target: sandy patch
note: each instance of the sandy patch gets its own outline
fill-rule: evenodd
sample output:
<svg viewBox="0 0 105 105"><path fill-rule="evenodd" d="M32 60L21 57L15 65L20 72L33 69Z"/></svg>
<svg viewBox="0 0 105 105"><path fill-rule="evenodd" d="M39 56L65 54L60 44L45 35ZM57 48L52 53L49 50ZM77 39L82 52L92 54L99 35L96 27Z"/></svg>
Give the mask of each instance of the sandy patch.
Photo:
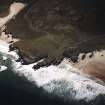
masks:
<svg viewBox="0 0 105 105"><path fill-rule="evenodd" d="M79 68L75 70L80 70L78 72L88 76L90 76L94 78L94 77L105 82L105 50L101 50L103 51L99 51L93 52L93 55L90 59L89 55L90 57L90 53L87 54L84 60L81 59L81 57L79 58L78 63L73 63L67 60L66 61L76 68Z"/></svg>
<svg viewBox="0 0 105 105"><path fill-rule="evenodd" d="M0 28L1 31L0 40L3 40L7 42L8 43L13 43L19 41L19 39L15 38L13 38L11 34L6 34L4 31L6 27L5 26L6 23L12 19L15 18L15 17L26 5L22 3L13 3L13 5L12 3L10 7L10 11L9 15L3 18L0 18L0 26L1 30Z"/></svg>
<svg viewBox="0 0 105 105"><path fill-rule="evenodd" d="M17 38L12 38L14 37L10 34L6 34L5 32L2 32L0 36L0 39L5 41L10 44L12 44L18 41L20 40Z"/></svg>
<svg viewBox="0 0 105 105"><path fill-rule="evenodd" d="M18 14L26 5L22 3L14 3L13 4L12 3L10 7L10 11L9 15L3 18L0 18L0 27L2 27L10 20Z"/></svg>

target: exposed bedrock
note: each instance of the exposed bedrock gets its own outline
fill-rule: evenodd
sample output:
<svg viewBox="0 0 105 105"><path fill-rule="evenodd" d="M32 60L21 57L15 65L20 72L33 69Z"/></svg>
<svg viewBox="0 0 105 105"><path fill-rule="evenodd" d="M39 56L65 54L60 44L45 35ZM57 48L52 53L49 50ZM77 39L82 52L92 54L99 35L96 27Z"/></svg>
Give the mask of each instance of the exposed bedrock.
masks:
<svg viewBox="0 0 105 105"><path fill-rule="evenodd" d="M16 16L16 18L7 23L7 32L11 32L14 36L20 39L20 41L13 44L14 47L18 47L20 50L22 59L26 64L34 62L39 60L44 59L43 61L34 66L34 68L38 68L42 66L47 66L51 64L59 64L64 57L71 58L72 62L77 62L78 56L81 52L86 53L91 52L97 50L105 49L105 40L104 42L105 36L105 1L103 0L37 0L33 0L33 2L31 3L23 10Z"/></svg>

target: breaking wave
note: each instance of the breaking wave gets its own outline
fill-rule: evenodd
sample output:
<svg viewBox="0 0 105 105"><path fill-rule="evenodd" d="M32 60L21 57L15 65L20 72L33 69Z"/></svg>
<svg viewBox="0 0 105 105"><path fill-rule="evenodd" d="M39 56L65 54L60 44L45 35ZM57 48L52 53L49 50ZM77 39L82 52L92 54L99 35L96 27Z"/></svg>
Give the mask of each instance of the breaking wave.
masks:
<svg viewBox="0 0 105 105"><path fill-rule="evenodd" d="M9 52L9 46L6 42L2 41L0 41L0 71L2 72L9 69L10 70L21 77L25 77L28 81L32 82L33 84L39 88L41 88L50 96L55 97L55 96L62 99L68 101L66 102L71 102L71 100L83 100L87 102L89 102L93 100L95 100L96 97L100 95L105 95L105 87L102 85L97 83L89 78L82 75L77 72L75 72L76 70L76 68L74 68L69 64L63 61L62 62L60 65L56 66L50 65L52 66L41 68L37 70L36 71L32 69L33 65L35 65L35 62L34 64L26 65L21 65L21 63L20 62L16 62L16 59L18 59L18 55L14 52Z"/></svg>

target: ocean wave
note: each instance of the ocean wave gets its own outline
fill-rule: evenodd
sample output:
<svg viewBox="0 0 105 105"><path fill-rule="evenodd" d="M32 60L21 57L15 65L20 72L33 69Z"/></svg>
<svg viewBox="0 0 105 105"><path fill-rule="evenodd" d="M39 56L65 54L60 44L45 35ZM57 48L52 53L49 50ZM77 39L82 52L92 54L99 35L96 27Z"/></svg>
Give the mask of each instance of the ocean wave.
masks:
<svg viewBox="0 0 105 105"><path fill-rule="evenodd" d="M75 72L76 70L76 68L74 68L69 64L63 61L62 62L60 65L56 66L50 65L52 66L46 67L41 68L36 71L32 69L33 65L37 64L36 63L28 65L23 65L19 62L16 62L16 59L18 59L18 56L15 51L9 52L9 44L3 41L0 41L0 51L3 57L2 58L3 61L10 60L11 58L11 62L13 62L8 64L12 66L10 67L13 68L8 70L12 70L15 73L20 76L22 76L26 77L27 80L31 82L35 85L40 88L42 88L49 94L51 94L58 97L63 98L63 99L68 101L73 100L82 100L89 101L95 99L98 95L102 94L105 95L105 86L102 85L97 83L89 78L84 76L77 72ZM8 63L2 63L1 66L0 71L6 70L9 66L7 65Z"/></svg>

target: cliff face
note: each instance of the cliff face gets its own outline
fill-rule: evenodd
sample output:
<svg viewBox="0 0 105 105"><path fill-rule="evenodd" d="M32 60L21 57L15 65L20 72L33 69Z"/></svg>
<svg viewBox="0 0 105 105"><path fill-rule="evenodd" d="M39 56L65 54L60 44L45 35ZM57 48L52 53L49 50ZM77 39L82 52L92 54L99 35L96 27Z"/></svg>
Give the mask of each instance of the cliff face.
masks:
<svg viewBox="0 0 105 105"><path fill-rule="evenodd" d="M91 52L95 50L105 49L105 44L104 40L105 36L104 27L105 29L104 10L105 10L104 5L105 4L103 0L89 0L85 2L83 1L85 0L37 0L33 0L33 2L29 4L26 8L17 15L15 19L10 21L7 25L7 32L11 32L14 36L15 37L17 37L21 39L20 41L13 44L13 46L10 46L10 49L13 49L13 47L16 47L20 49L18 53L20 54L22 59L25 64L31 63L41 59L44 59L44 61L40 63L39 62L37 66L34 66L34 68L38 68L42 66L53 64L59 64L64 57L70 58L75 62L77 61L79 53L84 53Z"/></svg>

